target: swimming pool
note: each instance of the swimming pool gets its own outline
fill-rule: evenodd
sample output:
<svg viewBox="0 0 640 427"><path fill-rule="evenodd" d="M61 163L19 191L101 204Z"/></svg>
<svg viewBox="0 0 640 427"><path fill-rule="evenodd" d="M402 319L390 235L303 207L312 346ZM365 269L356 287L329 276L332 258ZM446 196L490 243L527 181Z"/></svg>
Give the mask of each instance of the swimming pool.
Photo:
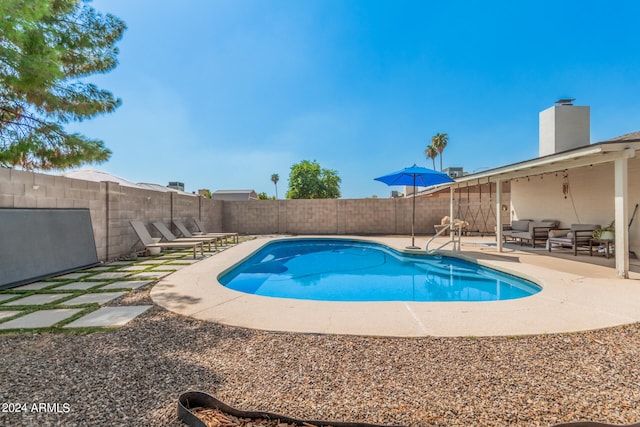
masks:
<svg viewBox="0 0 640 427"><path fill-rule="evenodd" d="M221 275L218 280L221 284L233 290L256 295L285 298L326 301L492 301L522 298L539 292L542 288L529 281L479 265L452 257L405 254L380 244L355 240L337 239L293 239L272 242L264 246L248 258Z"/></svg>

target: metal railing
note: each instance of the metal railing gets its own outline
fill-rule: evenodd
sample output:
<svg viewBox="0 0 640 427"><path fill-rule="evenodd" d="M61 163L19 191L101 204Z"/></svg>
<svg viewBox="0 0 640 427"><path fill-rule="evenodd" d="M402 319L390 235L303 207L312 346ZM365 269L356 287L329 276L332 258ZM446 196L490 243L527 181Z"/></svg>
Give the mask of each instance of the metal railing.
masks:
<svg viewBox="0 0 640 427"><path fill-rule="evenodd" d="M426 246L426 250L427 254L432 254L442 249L450 244L453 244L453 251L455 252L460 251L461 240L462 230L462 224L459 224L457 229L452 226L446 227L440 230L432 237L427 241ZM431 250L429 249L429 245L438 237L445 232L450 229L450 234L451 238L447 241L436 248Z"/></svg>

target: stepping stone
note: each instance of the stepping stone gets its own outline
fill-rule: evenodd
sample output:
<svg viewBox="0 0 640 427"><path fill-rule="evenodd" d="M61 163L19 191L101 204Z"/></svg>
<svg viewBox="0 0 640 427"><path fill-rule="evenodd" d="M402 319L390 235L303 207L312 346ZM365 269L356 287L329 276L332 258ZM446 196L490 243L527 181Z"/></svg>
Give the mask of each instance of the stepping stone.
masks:
<svg viewBox="0 0 640 427"><path fill-rule="evenodd" d="M132 264L132 261L115 261L113 262L111 262L104 265L108 266L119 266Z"/></svg>
<svg viewBox="0 0 640 427"><path fill-rule="evenodd" d="M0 320L6 318L14 316L22 312L20 311L0 311Z"/></svg>
<svg viewBox="0 0 640 427"><path fill-rule="evenodd" d="M4 330L9 329L36 328L49 327L82 311L82 309L55 309L51 310L42 310L30 313L26 315L0 324L0 329Z"/></svg>
<svg viewBox="0 0 640 427"><path fill-rule="evenodd" d="M21 294L0 294L0 303L1 305L2 301L5 301L12 298L19 296Z"/></svg>
<svg viewBox="0 0 640 427"><path fill-rule="evenodd" d="M22 298L3 304L4 306L41 305L48 304L72 295L73 294L35 294L37 295L32 295Z"/></svg>
<svg viewBox="0 0 640 427"><path fill-rule="evenodd" d="M158 259L144 261L137 264L142 265L148 265L161 264L168 261L167 259L160 258L156 258Z"/></svg>
<svg viewBox="0 0 640 427"><path fill-rule="evenodd" d="M145 306L131 306L109 307L102 307L64 326L65 328L84 327L107 327L122 326L152 307L150 304Z"/></svg>
<svg viewBox="0 0 640 427"><path fill-rule="evenodd" d="M75 305L97 303L102 305L108 302L121 296L126 294L126 292L109 292L105 293L87 293L67 301L65 301L64 305Z"/></svg>
<svg viewBox="0 0 640 427"><path fill-rule="evenodd" d="M159 271L172 272L176 271L188 266L189 265L178 265L167 264L158 266L152 268L149 272L154 272Z"/></svg>
<svg viewBox="0 0 640 427"><path fill-rule="evenodd" d="M18 287L12 289L14 290L39 290L52 286L56 286L60 284L60 282L49 282L39 281L41 282L37 282L25 285Z"/></svg>
<svg viewBox="0 0 640 427"><path fill-rule="evenodd" d="M106 272L98 274L92 277L92 279L116 279L124 277L130 275L130 273L126 272Z"/></svg>
<svg viewBox="0 0 640 427"><path fill-rule="evenodd" d="M153 282L148 280L144 281L122 281L114 282L99 289L103 290L124 289L136 289L146 285Z"/></svg>
<svg viewBox="0 0 640 427"><path fill-rule="evenodd" d="M130 266L123 268L121 268L120 271L140 271L149 268L148 265L132 265L134 266Z"/></svg>
<svg viewBox="0 0 640 427"><path fill-rule="evenodd" d="M73 272L75 273L71 273L60 276L56 276L53 280L58 280L77 279L86 277L90 275L85 272Z"/></svg>
<svg viewBox="0 0 640 427"><path fill-rule="evenodd" d="M55 289L57 290L85 290L104 284L104 282L75 282L60 286Z"/></svg>
<svg viewBox="0 0 640 427"><path fill-rule="evenodd" d="M107 270L111 270L115 268L117 266L97 266L83 271L86 272L98 272Z"/></svg>
<svg viewBox="0 0 640 427"><path fill-rule="evenodd" d="M172 273L170 272L143 272L130 276L130 278L141 279L159 279L168 275Z"/></svg>
<svg viewBox="0 0 640 427"><path fill-rule="evenodd" d="M200 261L200 259L179 259L181 260L176 260L170 263L169 265L188 265L196 263Z"/></svg>

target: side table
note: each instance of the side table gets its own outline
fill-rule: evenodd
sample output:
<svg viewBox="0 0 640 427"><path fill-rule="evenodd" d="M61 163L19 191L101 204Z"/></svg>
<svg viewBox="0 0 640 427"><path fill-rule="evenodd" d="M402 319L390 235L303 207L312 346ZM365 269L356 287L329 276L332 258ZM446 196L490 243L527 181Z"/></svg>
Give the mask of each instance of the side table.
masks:
<svg viewBox="0 0 640 427"><path fill-rule="evenodd" d="M610 245L615 242L613 241L615 240L608 240L591 238L589 241L589 252L590 256L593 256L593 247L594 245L599 246L602 244L606 245L605 248L605 255L607 259L610 257Z"/></svg>

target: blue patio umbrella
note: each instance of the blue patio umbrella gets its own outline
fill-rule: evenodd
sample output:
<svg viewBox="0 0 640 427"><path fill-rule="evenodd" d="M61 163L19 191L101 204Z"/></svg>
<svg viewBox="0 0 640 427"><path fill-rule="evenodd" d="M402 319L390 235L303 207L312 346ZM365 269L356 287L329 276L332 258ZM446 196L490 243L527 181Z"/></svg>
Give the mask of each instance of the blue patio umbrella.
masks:
<svg viewBox="0 0 640 427"><path fill-rule="evenodd" d="M412 229L412 244L406 248L415 249L420 249L415 244L414 223L415 225L415 202L416 186L428 187L440 184L454 182L447 174L423 167L419 167L415 165L374 179L390 186L399 185L404 186L413 185L413 192Z"/></svg>

